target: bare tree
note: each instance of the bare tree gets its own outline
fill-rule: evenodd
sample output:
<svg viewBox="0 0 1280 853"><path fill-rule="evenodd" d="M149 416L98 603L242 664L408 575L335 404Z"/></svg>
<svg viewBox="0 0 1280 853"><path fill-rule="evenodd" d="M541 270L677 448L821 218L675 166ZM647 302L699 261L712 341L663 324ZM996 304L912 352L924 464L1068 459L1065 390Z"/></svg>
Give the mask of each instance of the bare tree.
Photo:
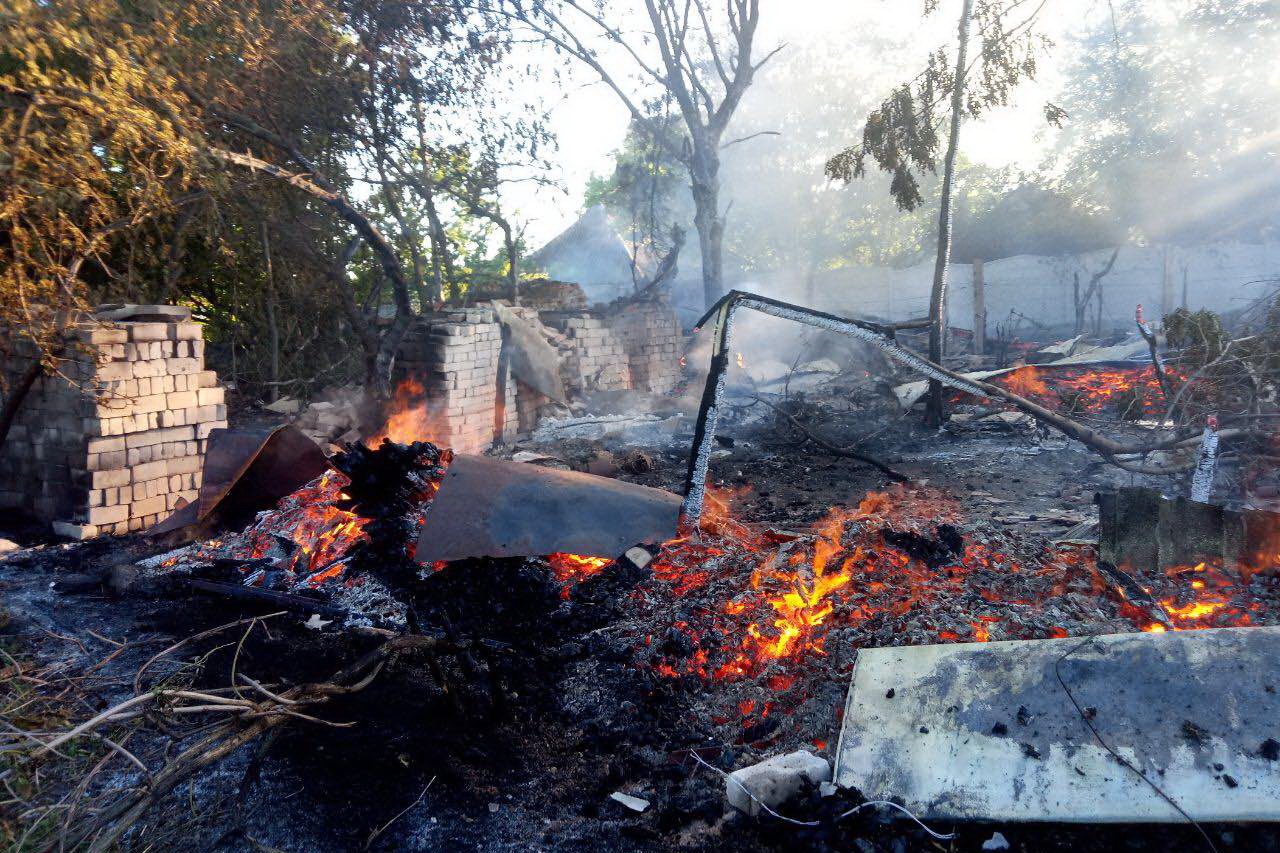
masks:
<svg viewBox="0 0 1280 853"><path fill-rule="evenodd" d="M720 205L720 150L750 137L726 141L723 136L756 72L783 47L776 47L754 62L752 56L759 19L759 0L727 0L722 13L703 0L643 0L648 25L634 38L620 24L607 20L601 10L584 0L549 0L532 10L506 0L481 0L485 8L497 8L514 17L557 48L584 63L618 96L637 124L671 152L688 170L702 257L704 300L710 306L723 291L723 238L726 220ZM644 99L624 87L623 67L611 67L591 44L598 37L617 45L629 72L638 70L642 81L658 86L677 106L688 137L674 139L662 122L662 117L646 107Z"/></svg>

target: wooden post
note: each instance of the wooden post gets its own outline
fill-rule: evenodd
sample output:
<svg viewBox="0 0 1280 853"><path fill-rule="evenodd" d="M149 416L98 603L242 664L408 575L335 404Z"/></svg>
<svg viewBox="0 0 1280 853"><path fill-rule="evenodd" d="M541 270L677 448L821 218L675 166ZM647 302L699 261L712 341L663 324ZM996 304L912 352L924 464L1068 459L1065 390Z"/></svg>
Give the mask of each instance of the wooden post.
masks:
<svg viewBox="0 0 1280 853"><path fill-rule="evenodd" d="M983 260L975 259L972 263L973 287L973 343L974 353L980 355L985 352L986 324L987 316L985 302L985 289Z"/></svg>

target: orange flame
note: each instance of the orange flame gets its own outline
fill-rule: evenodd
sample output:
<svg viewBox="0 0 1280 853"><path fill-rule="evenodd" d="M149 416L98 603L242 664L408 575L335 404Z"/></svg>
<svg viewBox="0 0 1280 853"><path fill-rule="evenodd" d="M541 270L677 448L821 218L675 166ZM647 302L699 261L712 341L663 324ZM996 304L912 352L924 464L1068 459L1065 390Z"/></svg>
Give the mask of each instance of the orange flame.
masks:
<svg viewBox="0 0 1280 853"><path fill-rule="evenodd" d="M433 437L441 434L440 424L429 408L426 390L422 383L413 377L407 377L399 382L386 408L385 424L379 432L365 439L365 445L375 448L384 438L403 445L418 441L430 441L441 443Z"/></svg>
<svg viewBox="0 0 1280 853"><path fill-rule="evenodd" d="M1035 397L1049 394L1049 390L1036 368L1028 366L1021 368L1003 376L1003 383L1007 389L1022 397Z"/></svg>
<svg viewBox="0 0 1280 853"><path fill-rule="evenodd" d="M554 576L563 586L561 596L567 599L571 586L602 571L604 567L614 561L608 558L585 556L563 553L554 553L547 556Z"/></svg>

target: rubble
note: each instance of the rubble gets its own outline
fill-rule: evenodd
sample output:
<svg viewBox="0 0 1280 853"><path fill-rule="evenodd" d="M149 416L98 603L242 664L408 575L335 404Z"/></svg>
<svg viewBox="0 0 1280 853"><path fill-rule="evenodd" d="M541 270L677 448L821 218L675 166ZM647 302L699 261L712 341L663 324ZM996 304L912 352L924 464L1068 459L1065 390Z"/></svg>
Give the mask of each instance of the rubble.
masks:
<svg viewBox="0 0 1280 853"><path fill-rule="evenodd" d="M752 816L760 814L762 808L775 810L800 793L805 784L815 787L832 779L832 769L827 761L803 749L785 755L775 756L757 764L733 771L725 778L725 798L728 805Z"/></svg>
<svg viewBox="0 0 1280 853"><path fill-rule="evenodd" d="M610 799L637 813L642 813L647 810L650 805L649 801L641 798L632 796L619 791L611 794Z"/></svg>

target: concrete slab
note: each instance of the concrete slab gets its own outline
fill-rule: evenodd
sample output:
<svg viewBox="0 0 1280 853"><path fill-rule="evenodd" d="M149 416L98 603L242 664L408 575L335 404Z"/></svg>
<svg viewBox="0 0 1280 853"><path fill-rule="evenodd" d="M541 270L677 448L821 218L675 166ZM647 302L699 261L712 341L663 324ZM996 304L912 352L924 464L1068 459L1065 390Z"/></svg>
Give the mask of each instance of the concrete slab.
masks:
<svg viewBox="0 0 1280 853"><path fill-rule="evenodd" d="M849 691L834 777L840 786L856 787L871 799L894 798L921 817L964 820L1095 822L1179 822L1185 818L1099 744L1063 688L1064 682L1105 742L1199 821L1280 821L1280 628L1258 627L1150 634L1121 634L1082 638L871 649L860 651Z"/></svg>

